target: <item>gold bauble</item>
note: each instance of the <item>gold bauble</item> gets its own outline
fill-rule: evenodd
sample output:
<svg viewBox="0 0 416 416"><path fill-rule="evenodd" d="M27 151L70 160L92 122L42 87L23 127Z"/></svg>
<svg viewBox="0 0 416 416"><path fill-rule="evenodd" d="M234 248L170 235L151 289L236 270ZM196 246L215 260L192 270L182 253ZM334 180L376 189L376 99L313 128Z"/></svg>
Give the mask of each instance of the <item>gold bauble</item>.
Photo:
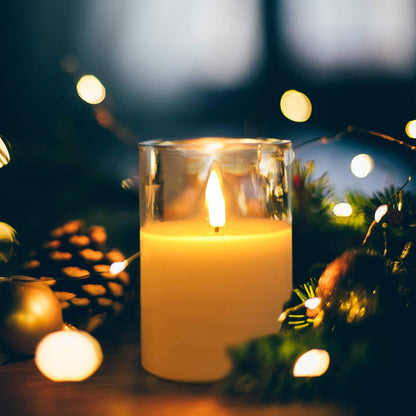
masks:
<svg viewBox="0 0 416 416"><path fill-rule="evenodd" d="M25 355L29 356L34 354L38 342L46 335L51 332L63 329L62 310L58 299L50 288L36 279L25 276L14 276L9 278L0 278L0 350L14 355Z"/></svg>

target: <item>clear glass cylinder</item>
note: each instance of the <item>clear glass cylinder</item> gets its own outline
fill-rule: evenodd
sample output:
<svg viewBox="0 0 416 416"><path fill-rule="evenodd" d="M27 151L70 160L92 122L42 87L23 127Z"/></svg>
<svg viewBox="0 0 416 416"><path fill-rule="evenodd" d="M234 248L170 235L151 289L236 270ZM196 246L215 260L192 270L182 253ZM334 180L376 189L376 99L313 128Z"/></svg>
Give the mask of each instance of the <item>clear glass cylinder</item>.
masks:
<svg viewBox="0 0 416 416"><path fill-rule="evenodd" d="M291 168L294 156L290 142L275 139L199 138L179 141L150 141L139 144L140 247L141 253L140 293L142 366L148 371L163 378L188 382L207 382L217 380L227 375L232 367L226 351L229 347L256 337L279 331L277 319L285 302L290 296L292 285L292 237L290 200Z"/></svg>

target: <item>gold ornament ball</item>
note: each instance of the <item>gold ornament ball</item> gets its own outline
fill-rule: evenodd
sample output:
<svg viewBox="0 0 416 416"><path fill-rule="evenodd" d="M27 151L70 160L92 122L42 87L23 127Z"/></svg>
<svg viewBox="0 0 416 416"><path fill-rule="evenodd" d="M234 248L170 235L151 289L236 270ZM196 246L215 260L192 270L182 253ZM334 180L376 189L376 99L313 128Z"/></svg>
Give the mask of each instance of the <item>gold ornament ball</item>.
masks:
<svg viewBox="0 0 416 416"><path fill-rule="evenodd" d="M14 276L10 278L0 278L0 350L15 355L24 355L29 356L34 354L38 342L46 335L51 332L63 329L62 311L59 301L51 289L41 282L33 278L25 276Z"/></svg>

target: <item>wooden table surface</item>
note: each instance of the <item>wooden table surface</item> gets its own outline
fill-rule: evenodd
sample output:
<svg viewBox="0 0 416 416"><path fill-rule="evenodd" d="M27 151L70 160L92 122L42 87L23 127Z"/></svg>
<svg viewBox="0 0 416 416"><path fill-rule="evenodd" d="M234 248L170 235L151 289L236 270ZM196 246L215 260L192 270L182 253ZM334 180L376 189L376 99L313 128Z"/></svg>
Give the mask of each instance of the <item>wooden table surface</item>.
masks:
<svg viewBox="0 0 416 416"><path fill-rule="evenodd" d="M178 383L162 380L149 374L140 367L137 319L125 319L95 334L101 343L104 354L103 364L95 374L83 382L53 382L45 378L36 368L33 359L29 359L0 365L0 416L20 415L35 416L125 416L130 415L157 416L173 415L188 416L281 416L302 415L325 416L335 415L340 416L354 414L352 410L329 405L299 403L266 405L248 402L242 399L225 398L216 392L215 385Z"/></svg>

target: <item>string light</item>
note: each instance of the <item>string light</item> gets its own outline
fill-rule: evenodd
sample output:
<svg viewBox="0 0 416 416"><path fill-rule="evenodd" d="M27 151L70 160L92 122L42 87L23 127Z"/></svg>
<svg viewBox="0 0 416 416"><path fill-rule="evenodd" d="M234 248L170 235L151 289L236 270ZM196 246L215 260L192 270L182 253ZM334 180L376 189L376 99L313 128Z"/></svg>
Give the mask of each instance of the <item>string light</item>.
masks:
<svg viewBox="0 0 416 416"><path fill-rule="evenodd" d="M85 75L81 77L76 86L79 97L88 103L93 105L101 103L105 99L106 93L105 87L103 85L94 75Z"/></svg>
<svg viewBox="0 0 416 416"><path fill-rule="evenodd" d="M382 204L384 205L379 206L376 211L374 217L374 221L377 223L381 222L380 221L388 211L388 207L387 204Z"/></svg>
<svg viewBox="0 0 416 416"><path fill-rule="evenodd" d="M405 128L406 134L411 138L416 138L416 120L412 120L408 122Z"/></svg>
<svg viewBox="0 0 416 416"><path fill-rule="evenodd" d="M350 167L352 172L355 176L359 178L363 178L367 176L373 169L374 165L374 161L372 157L370 155L366 154L360 154L358 155L357 155L352 159Z"/></svg>
<svg viewBox="0 0 416 416"><path fill-rule="evenodd" d="M352 215L353 210L350 204L348 203L337 203L333 208L333 212L335 216L342 217L348 217Z"/></svg>
<svg viewBox="0 0 416 416"><path fill-rule="evenodd" d="M53 332L45 336L38 344L35 355L35 363L42 374L54 381L81 381L91 376L101 365L103 358L102 350L98 341L88 333L82 331L67 329L61 331Z"/></svg>
<svg viewBox="0 0 416 416"><path fill-rule="evenodd" d="M132 262L140 256L140 250L124 260L113 263L104 270L94 272L100 274L105 274L109 272L114 276L118 275L120 273L126 269ZM73 277L63 278L59 277L55 278L49 278L47 277L43 279L44 281L53 280L68 280L73 281L74 279ZM77 277L76 280L81 280L90 278L92 276L90 273Z"/></svg>
<svg viewBox="0 0 416 416"><path fill-rule="evenodd" d="M320 304L321 302L321 298L317 297L312 297L314 298L309 298L307 299L303 302L299 304L289 308L285 309L279 316L277 320L278 322L282 322L286 320L287 316L293 312L295 312L303 307L305 307L308 309L313 309L317 308Z"/></svg>
<svg viewBox="0 0 416 416"><path fill-rule="evenodd" d="M317 297L313 297L315 298L310 298L305 301L304 304L307 309L314 309L318 307L321 303L321 298Z"/></svg>
<svg viewBox="0 0 416 416"><path fill-rule="evenodd" d="M123 261L115 262L110 265L110 272L112 275L116 275L120 273L125 270L130 263L140 256L140 252L137 252L131 256Z"/></svg>
<svg viewBox="0 0 416 416"><path fill-rule="evenodd" d="M311 349L300 356L297 360L295 364L293 369L293 373L294 377L317 377L321 376L326 372L329 367L330 361L330 355L326 350L322 349Z"/></svg>
<svg viewBox="0 0 416 416"><path fill-rule="evenodd" d="M280 102L280 107L282 112L285 117L292 121L299 122L303 122L307 121L310 117L312 112L312 106L311 102L307 96L301 92L292 89L285 92L282 96Z"/></svg>

